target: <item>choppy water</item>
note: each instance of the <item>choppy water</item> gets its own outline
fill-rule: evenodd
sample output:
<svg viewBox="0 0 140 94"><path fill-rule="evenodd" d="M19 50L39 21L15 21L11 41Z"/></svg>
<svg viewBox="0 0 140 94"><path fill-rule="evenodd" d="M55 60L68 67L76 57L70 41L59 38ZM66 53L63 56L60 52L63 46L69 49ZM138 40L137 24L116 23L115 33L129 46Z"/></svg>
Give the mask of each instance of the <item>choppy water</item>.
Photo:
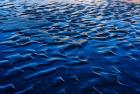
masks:
<svg viewBox="0 0 140 94"><path fill-rule="evenodd" d="M139 94L140 92L140 4L133 2L127 2L115 0L47 0L0 0L0 94Z"/></svg>

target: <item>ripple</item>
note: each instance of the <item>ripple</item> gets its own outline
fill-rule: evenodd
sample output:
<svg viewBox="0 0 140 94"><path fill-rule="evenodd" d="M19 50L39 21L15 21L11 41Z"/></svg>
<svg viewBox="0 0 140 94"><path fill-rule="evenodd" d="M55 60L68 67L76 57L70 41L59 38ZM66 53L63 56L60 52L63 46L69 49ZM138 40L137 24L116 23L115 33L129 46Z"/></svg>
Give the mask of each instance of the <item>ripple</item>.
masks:
<svg viewBox="0 0 140 94"><path fill-rule="evenodd" d="M0 93L5 94L42 94L46 91L46 94L91 94L95 93L100 94L140 94L140 83L139 79L140 63L140 36L140 6L139 1L135 0L66 0L29 0L20 0L22 1L14 0L0 0L0 29L1 33L0 46Z"/></svg>

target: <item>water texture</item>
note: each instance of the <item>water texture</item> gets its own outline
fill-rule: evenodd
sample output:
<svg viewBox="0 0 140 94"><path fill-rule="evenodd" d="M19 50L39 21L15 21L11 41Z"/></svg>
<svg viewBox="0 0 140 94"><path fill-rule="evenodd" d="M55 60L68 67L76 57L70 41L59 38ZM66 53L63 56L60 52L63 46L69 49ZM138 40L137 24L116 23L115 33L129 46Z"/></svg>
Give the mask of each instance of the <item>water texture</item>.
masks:
<svg viewBox="0 0 140 94"><path fill-rule="evenodd" d="M133 2L119 0L0 0L0 94L140 94L140 6L139 2Z"/></svg>

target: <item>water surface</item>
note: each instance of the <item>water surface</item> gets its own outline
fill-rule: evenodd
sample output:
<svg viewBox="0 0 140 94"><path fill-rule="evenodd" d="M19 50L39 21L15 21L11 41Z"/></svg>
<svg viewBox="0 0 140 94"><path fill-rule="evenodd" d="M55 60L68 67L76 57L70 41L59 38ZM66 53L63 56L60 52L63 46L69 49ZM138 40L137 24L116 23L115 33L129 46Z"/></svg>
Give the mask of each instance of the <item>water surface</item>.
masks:
<svg viewBox="0 0 140 94"><path fill-rule="evenodd" d="M140 5L138 0L68 0L8 0L0 0L0 70L0 94L139 94L140 92Z"/></svg>

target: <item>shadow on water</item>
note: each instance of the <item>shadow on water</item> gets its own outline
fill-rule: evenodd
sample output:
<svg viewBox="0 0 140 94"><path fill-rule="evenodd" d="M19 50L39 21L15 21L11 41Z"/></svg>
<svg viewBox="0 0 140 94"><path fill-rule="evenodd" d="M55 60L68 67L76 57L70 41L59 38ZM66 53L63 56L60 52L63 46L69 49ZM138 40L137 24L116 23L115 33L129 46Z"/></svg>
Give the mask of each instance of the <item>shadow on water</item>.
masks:
<svg viewBox="0 0 140 94"><path fill-rule="evenodd" d="M0 94L139 94L140 92L140 36L140 4L136 3L128 3L121 0L58 0L60 1L52 0L29 0L31 1L23 0L1 0L0 3L0 49Z"/></svg>

